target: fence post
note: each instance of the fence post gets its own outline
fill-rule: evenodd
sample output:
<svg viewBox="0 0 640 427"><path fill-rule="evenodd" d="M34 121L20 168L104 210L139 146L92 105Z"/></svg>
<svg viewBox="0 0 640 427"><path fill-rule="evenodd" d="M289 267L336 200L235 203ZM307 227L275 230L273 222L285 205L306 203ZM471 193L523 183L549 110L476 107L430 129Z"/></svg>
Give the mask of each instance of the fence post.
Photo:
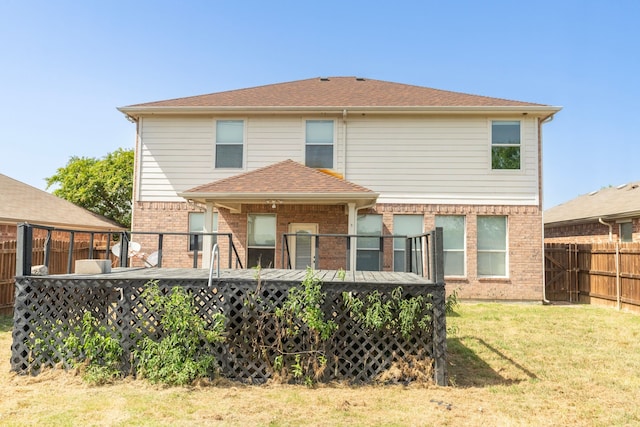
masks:
<svg viewBox="0 0 640 427"><path fill-rule="evenodd" d="M32 247L33 243L32 238L32 227L26 223L19 223L17 227L17 236L16 259L16 277L31 275L32 257Z"/></svg>

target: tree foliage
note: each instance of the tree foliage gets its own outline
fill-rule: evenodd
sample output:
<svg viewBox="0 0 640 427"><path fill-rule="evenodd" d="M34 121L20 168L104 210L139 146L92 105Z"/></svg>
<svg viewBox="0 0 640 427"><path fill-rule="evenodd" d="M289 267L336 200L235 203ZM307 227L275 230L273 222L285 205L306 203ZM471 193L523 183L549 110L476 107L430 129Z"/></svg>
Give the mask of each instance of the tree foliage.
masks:
<svg viewBox="0 0 640 427"><path fill-rule="evenodd" d="M46 178L47 184L47 189L54 185L58 185L53 194L84 208L113 220L126 227L130 227L133 180L134 153L132 149L125 149L119 148L100 159L88 157L71 157L66 166L59 168L53 176Z"/></svg>

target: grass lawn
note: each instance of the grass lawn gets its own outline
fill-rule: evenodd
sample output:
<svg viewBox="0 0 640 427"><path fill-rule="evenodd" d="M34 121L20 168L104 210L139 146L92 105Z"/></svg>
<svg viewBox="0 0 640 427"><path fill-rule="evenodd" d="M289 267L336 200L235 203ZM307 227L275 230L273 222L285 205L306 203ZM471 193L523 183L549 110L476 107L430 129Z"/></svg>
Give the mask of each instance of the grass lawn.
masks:
<svg viewBox="0 0 640 427"><path fill-rule="evenodd" d="M447 322L450 329L448 342L450 387L416 384L405 386L371 386L351 387L341 384L323 385L313 389L285 385L245 386L233 383L182 388L163 388L140 381L124 380L113 385L94 387L84 384L78 376L60 371L49 371L36 377L18 376L9 372L11 321L0 318L0 425L123 425L267 425L271 426L304 425L326 426L343 425L393 425L535 426L581 425L585 426L640 425L640 316L592 306L556 306L501 304L462 304Z"/></svg>

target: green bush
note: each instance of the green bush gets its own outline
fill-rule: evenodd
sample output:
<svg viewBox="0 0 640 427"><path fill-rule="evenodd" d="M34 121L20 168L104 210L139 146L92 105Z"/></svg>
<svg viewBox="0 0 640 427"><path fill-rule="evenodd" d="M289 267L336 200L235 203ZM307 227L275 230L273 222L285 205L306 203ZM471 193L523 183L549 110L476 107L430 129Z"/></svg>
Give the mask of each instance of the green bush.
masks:
<svg viewBox="0 0 640 427"><path fill-rule="evenodd" d="M175 287L164 296L155 282L150 282L149 286L144 292L142 296L158 324L158 328L155 334L157 338L147 337L141 340L135 352L137 376L155 383L162 383L170 385L183 385L188 384L199 378L211 378L216 372L216 359L208 350L208 346L223 340L225 317L219 313L212 316L212 322L210 326L197 314L192 297L183 288Z"/></svg>
<svg viewBox="0 0 640 427"><path fill-rule="evenodd" d="M72 329L64 342L66 348L71 356L70 365L80 369L84 380L91 383L98 384L108 383L122 376L122 358L123 351L119 340L114 332L110 331L88 312L84 312L81 324Z"/></svg>

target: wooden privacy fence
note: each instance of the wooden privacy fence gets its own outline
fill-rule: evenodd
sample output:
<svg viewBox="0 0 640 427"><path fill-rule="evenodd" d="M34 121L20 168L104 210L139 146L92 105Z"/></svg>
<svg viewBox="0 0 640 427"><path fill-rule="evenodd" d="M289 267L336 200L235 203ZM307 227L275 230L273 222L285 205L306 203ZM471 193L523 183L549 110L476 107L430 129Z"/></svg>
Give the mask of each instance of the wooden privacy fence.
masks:
<svg viewBox="0 0 640 427"><path fill-rule="evenodd" d="M545 282L547 299L554 301L561 301L595 303L602 303L620 308L640 308L640 242L628 243L604 243L575 244L571 243L545 243Z"/></svg>
<svg viewBox="0 0 640 427"><path fill-rule="evenodd" d="M17 240L0 242L0 314L9 315L13 312L14 298L14 288L16 268L16 260ZM89 258L90 242L86 241L75 241L71 252L69 251L70 245L69 239L51 239L49 254L49 274L66 274L70 260L73 267L76 260ZM32 265L43 265L45 258L45 250L46 238L33 238L32 255ZM93 258L105 258L106 243L95 241ZM113 255L109 254L110 259L116 259Z"/></svg>

